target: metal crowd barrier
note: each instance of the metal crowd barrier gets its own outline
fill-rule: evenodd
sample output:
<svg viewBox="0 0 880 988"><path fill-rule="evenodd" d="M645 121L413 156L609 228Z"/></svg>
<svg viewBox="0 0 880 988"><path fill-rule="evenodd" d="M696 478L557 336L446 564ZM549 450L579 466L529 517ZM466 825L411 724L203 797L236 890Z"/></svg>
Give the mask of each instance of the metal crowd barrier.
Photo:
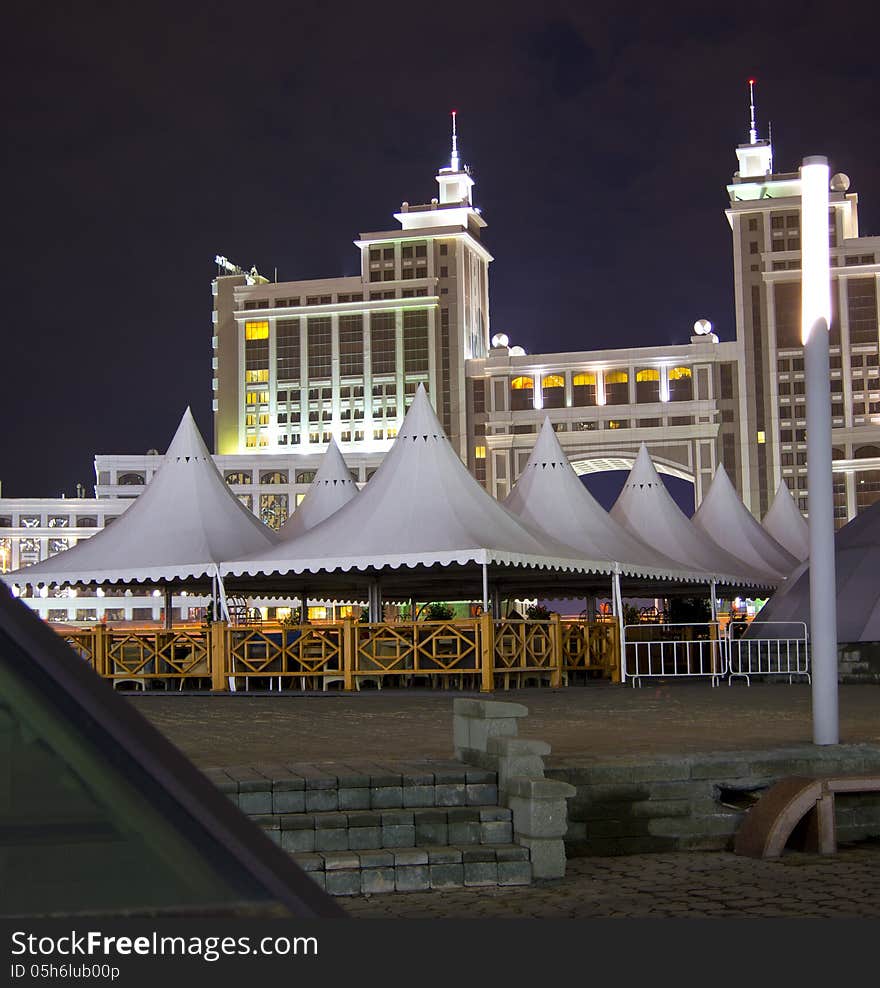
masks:
<svg viewBox="0 0 880 988"><path fill-rule="evenodd" d="M640 686L643 679L649 678L680 679L709 677L714 688L727 674L726 642L716 621L696 624L644 623L625 626L622 647L622 682L630 681L633 687Z"/></svg>
<svg viewBox="0 0 880 988"><path fill-rule="evenodd" d="M780 622L776 621L750 625L743 638L736 635L740 629L732 623L727 627L728 685L732 685L733 677L743 677L750 686L750 676L787 676L790 684L795 676L801 676L811 683L809 645L806 623L802 622ZM784 629L794 634L757 636L752 636L752 628L759 634L765 629L769 631Z"/></svg>

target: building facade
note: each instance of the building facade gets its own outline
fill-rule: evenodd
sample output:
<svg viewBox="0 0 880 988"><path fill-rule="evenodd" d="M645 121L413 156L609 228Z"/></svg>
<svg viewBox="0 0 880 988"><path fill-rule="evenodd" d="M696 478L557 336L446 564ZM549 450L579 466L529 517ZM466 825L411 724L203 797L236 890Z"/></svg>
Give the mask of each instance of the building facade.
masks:
<svg viewBox="0 0 880 988"><path fill-rule="evenodd" d="M392 230L362 233L353 243L360 254L360 276L275 283L220 256L212 290L214 444L217 465L234 492L267 524L279 528L302 499L331 437L337 440L355 479L366 484L391 446L418 385L424 384L455 449L492 496L504 498L523 468L544 417L548 416L578 473L629 468L644 441L661 471L692 481L698 506L718 465L722 462L751 512L763 518L781 479L787 482L803 512L807 509L804 372L800 330L800 180L797 172L775 172L771 142L758 139L753 119L748 141L735 149L739 167L728 186L736 340L720 343L704 319L680 345L530 355L489 330L489 254L482 239L486 223L473 201L474 177L460 161L455 136L449 164L436 174L437 196L425 205L402 203ZM880 497L880 238L859 236L857 196L842 173L832 179L829 218L832 271L831 379L836 523L842 525ZM46 557L90 536L131 503L161 464L160 455L97 455L95 499L0 499L0 569L6 571Z"/></svg>

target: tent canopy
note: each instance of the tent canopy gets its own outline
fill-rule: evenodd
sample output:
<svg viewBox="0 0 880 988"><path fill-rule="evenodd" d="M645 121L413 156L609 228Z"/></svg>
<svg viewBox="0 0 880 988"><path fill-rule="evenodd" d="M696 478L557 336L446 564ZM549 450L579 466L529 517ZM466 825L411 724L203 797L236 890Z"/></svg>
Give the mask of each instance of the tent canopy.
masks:
<svg viewBox="0 0 880 988"><path fill-rule="evenodd" d="M876 578L880 568L880 501L865 510L835 534L837 632L839 642L857 642L880 641L880 581ZM791 577L786 587L771 598L750 625L748 634L752 637L783 637L790 633L784 629L787 622L802 622L810 628L810 568L807 560Z"/></svg>
<svg viewBox="0 0 880 988"><path fill-rule="evenodd" d="M282 540L292 539L314 527L351 500L358 492L357 486L334 439L331 440L317 472L303 500L291 516L280 529L279 535Z"/></svg>
<svg viewBox="0 0 880 988"><path fill-rule="evenodd" d="M803 562L809 556L809 531L807 522L797 507L784 479L780 483L772 504L763 520L763 526L768 533L790 553Z"/></svg>
<svg viewBox="0 0 880 988"><path fill-rule="evenodd" d="M642 444L633 467L611 512L611 516L630 531L685 567L710 573L718 582L735 587L776 585L777 578L764 569L752 567L717 544L687 518L672 498L656 470L645 445Z"/></svg>
<svg viewBox="0 0 880 988"><path fill-rule="evenodd" d="M142 494L111 525L73 547L49 559L4 575L7 583L23 585L178 582L193 578L211 577L220 561L240 554L268 549L277 543L277 536L254 516L230 490L220 474L200 434L191 412L187 407L162 464Z"/></svg>
<svg viewBox="0 0 880 988"><path fill-rule="evenodd" d="M797 567L800 560L778 543L747 509L737 493L723 465L719 465L709 489L692 519L692 523L724 549L740 558L752 567L761 570L767 570L780 577L785 577Z"/></svg>
<svg viewBox="0 0 880 988"><path fill-rule="evenodd" d="M706 580L706 574L691 572L645 543L612 518L597 502L578 477L561 446L549 418L545 418L533 450L513 489L504 502L504 506L527 524L588 557L606 559L619 563L621 573L627 575L661 575L680 580Z"/></svg>
<svg viewBox="0 0 880 988"><path fill-rule="evenodd" d="M231 558L221 569L226 576L243 577L265 574L294 575L355 571L365 574L403 567L466 567L472 564L537 568L573 572L613 572L610 561L582 559L577 552L530 528L494 500L467 470L451 446L435 414L424 388L420 386L396 439L374 476L358 495L318 525L294 539L246 557Z"/></svg>

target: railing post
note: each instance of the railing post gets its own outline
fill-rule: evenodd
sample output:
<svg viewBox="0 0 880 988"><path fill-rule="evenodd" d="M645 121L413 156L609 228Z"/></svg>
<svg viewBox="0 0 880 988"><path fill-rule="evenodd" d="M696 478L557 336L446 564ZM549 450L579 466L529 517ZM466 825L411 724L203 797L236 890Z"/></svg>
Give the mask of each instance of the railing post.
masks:
<svg viewBox="0 0 880 988"><path fill-rule="evenodd" d="M620 633L620 626L615 623L612 627L611 641L612 649L611 678L612 683L618 684L622 682L623 652L625 646L625 642Z"/></svg>
<svg viewBox="0 0 880 988"><path fill-rule="evenodd" d="M494 624L492 614L483 612L477 620L477 631L479 639L482 680L481 681L481 692L492 692L494 688Z"/></svg>
<svg viewBox="0 0 880 988"><path fill-rule="evenodd" d="M559 613L551 613L550 618L551 659L551 672L550 687L555 688L560 688L562 684L563 646L563 641L561 621Z"/></svg>
<svg viewBox="0 0 880 988"><path fill-rule="evenodd" d="M351 692L354 688L354 675L357 627L351 618L344 618L342 629L342 647L344 690Z"/></svg>
<svg viewBox="0 0 880 988"><path fill-rule="evenodd" d="M226 621L215 621L209 626L210 644L210 666L213 692L223 692L228 691L227 675L229 642L228 627Z"/></svg>
<svg viewBox="0 0 880 988"><path fill-rule="evenodd" d="M94 643L93 647L94 665L95 671L100 677L105 678L108 676L108 629L103 625L98 625L93 628Z"/></svg>

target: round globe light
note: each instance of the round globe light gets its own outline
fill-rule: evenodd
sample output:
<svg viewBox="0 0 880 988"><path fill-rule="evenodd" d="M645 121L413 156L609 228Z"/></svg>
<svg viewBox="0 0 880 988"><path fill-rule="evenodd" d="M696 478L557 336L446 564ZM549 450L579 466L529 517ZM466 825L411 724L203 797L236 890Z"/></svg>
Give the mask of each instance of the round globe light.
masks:
<svg viewBox="0 0 880 988"><path fill-rule="evenodd" d="M702 317L695 322L693 328L696 335L707 335L712 332L712 325L710 321Z"/></svg>
<svg viewBox="0 0 880 988"><path fill-rule="evenodd" d="M509 346L509 339L507 335L503 333L496 333L491 340L491 344L493 348L504 348Z"/></svg>
<svg viewBox="0 0 880 988"><path fill-rule="evenodd" d="M516 345L518 346L511 347L509 352L511 356L522 356L527 354L523 347Z"/></svg>

